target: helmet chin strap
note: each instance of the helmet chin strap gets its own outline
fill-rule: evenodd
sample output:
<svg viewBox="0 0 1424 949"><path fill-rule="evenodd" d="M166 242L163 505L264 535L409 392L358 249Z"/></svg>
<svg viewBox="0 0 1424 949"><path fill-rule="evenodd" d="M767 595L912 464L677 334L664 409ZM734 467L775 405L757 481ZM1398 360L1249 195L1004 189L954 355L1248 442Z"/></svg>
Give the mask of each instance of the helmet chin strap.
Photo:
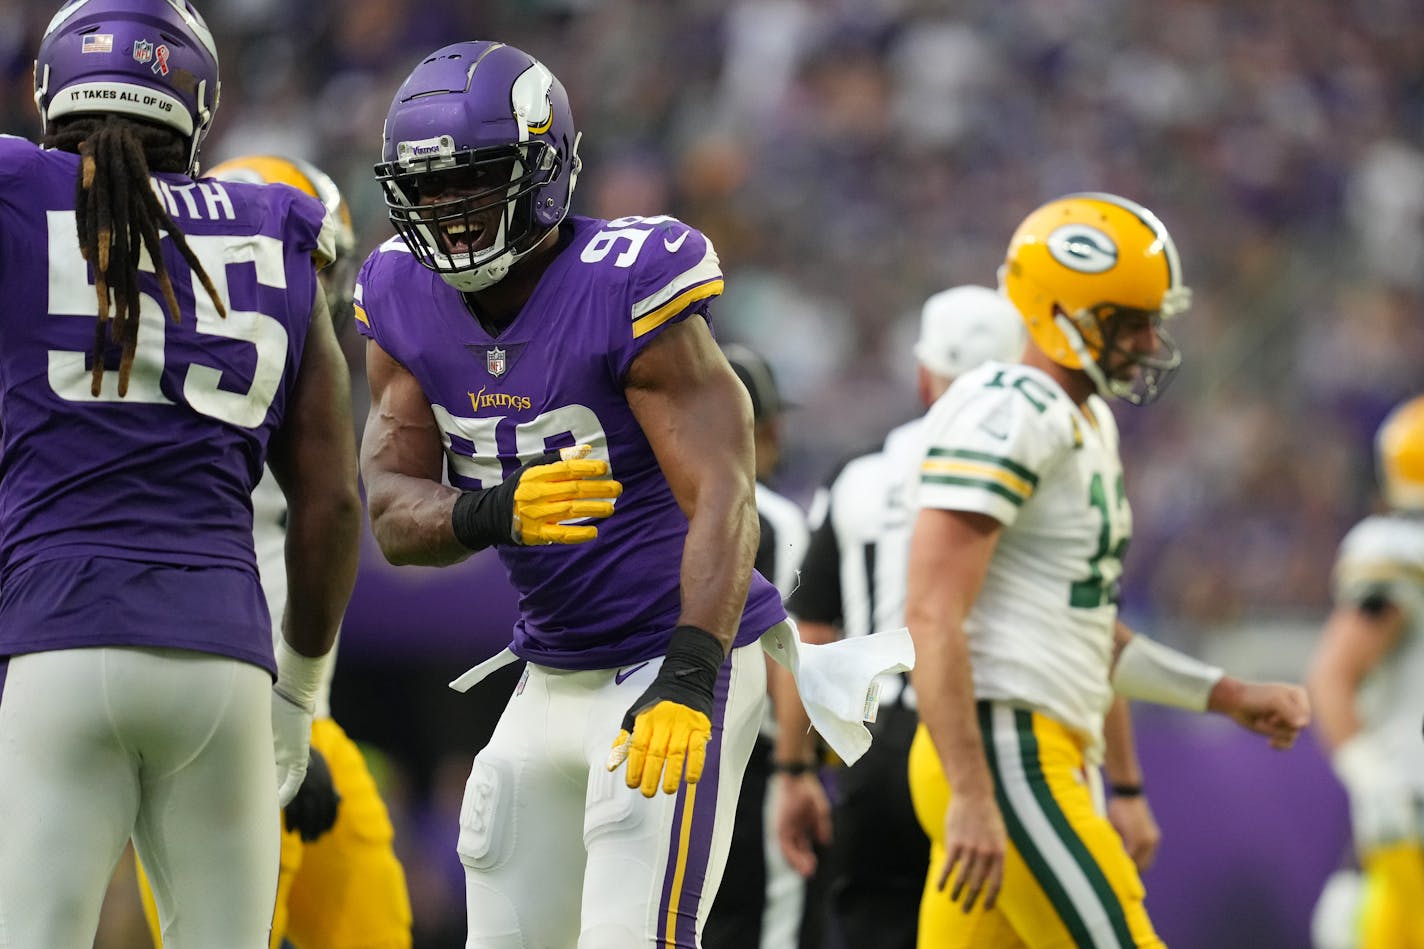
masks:
<svg viewBox="0 0 1424 949"><path fill-rule="evenodd" d="M479 292L492 286L503 279L514 264L527 254L542 244L549 231L545 230L525 251L517 253L508 247L498 256L475 269L457 272L438 271L440 278L449 285L462 292ZM501 226L501 238L503 235L504 225L502 221Z"/></svg>
<svg viewBox="0 0 1424 949"><path fill-rule="evenodd" d="M1065 337L1070 347L1079 360L1083 370L1093 382L1099 395L1108 399L1125 397L1113 384L1113 380L1109 380L1088 349L1085 342L1074 321L1061 310L1055 307L1055 323Z"/></svg>
<svg viewBox="0 0 1424 949"><path fill-rule="evenodd" d="M446 283L457 290L470 293L483 291L503 279L507 274L513 262L512 254L507 253L475 270L457 272L439 271L438 276Z"/></svg>

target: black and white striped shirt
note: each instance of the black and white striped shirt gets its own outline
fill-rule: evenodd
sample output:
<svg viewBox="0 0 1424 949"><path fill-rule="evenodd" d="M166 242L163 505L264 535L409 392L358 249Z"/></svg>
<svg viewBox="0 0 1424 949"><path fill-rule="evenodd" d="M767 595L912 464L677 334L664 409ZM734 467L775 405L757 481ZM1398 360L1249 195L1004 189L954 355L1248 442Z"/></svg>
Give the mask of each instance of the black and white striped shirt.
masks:
<svg viewBox="0 0 1424 949"><path fill-rule="evenodd" d="M909 543L914 513L907 505L908 483L921 449L922 419L916 419L891 431L881 449L855 457L837 471L827 486L819 490L811 510L811 543L802 564L800 583L786 603L794 617L837 626L847 638L904 626ZM882 683L881 703L895 702L903 692L905 705L914 707L914 699L906 678Z"/></svg>

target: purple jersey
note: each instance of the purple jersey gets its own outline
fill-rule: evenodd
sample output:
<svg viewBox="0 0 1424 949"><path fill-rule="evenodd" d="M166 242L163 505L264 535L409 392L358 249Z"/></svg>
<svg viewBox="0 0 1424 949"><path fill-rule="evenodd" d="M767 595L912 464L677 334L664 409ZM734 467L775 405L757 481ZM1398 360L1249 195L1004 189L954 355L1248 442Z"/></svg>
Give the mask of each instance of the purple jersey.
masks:
<svg viewBox="0 0 1424 949"><path fill-rule="evenodd" d="M611 517L598 523L598 539L585 545L497 548L521 602L512 648L521 658L564 669L611 668L661 655L680 612L680 563L688 524L625 397L624 378L632 361L664 328L705 309L722 288L722 274L713 248L701 233L670 217L630 218L607 221L571 216L566 224L573 232L514 322L493 338L470 313L459 294L416 260L399 237L386 242L364 263L356 288L358 329L413 374L423 389L444 436L449 483L459 488L491 487L545 450L580 444L592 445L594 457L606 458L624 490ZM777 591L754 573L736 642L745 645L785 617Z"/></svg>
<svg viewBox="0 0 1424 949"><path fill-rule="evenodd" d="M270 631L254 561L250 495L264 464L269 436L280 423L305 342L316 282L312 259L324 218L320 204L289 187L231 184L163 173L153 178L154 189L228 306L223 317L169 238L161 243L182 319L168 319L146 253L141 260L142 302L137 351L125 397L117 396L119 347L109 346L100 395L90 394L97 305L92 272L80 254L73 211L78 156L0 136L0 436L0 655L91 645L170 646L219 653L273 668Z"/></svg>

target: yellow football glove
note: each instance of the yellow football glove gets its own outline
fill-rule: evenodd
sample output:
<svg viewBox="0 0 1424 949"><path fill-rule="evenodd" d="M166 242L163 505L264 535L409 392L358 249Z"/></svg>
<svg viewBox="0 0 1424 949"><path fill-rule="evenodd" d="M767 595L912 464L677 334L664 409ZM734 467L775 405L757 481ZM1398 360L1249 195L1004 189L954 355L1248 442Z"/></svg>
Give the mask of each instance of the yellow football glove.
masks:
<svg viewBox="0 0 1424 949"><path fill-rule="evenodd" d="M475 551L491 545L536 545L585 543L597 537L596 525L562 525L560 521L611 516L614 509L613 499L621 495L622 485L609 477L609 462L586 457L590 449L587 445L547 453L544 457L523 466L494 488L462 492L452 511L452 526L457 540Z"/></svg>
<svg viewBox="0 0 1424 949"><path fill-rule="evenodd" d="M587 445L561 451L561 461L524 467L513 495L513 536L522 545L561 544L577 544L593 540L598 535L595 525L562 525L561 521L593 517L606 518L614 512L613 499L621 495L622 487L618 481L604 478L609 472L608 461L587 458L590 449Z"/></svg>
<svg viewBox="0 0 1424 949"><path fill-rule="evenodd" d="M656 678L625 714L620 732L614 742L606 765L611 772L627 761L626 784L650 798L656 794L660 781L664 793L675 794L684 778L689 786L700 781L711 731L711 718L715 683L726 653L720 639L697 627L683 625L673 631L666 656Z"/></svg>

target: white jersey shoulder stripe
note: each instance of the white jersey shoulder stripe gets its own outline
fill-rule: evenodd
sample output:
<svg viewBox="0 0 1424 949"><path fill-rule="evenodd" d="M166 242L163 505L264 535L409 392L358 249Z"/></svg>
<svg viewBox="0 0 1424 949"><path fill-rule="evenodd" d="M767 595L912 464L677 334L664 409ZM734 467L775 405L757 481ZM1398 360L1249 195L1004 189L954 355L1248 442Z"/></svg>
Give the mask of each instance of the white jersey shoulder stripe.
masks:
<svg viewBox="0 0 1424 949"><path fill-rule="evenodd" d="M636 323L662 309L671 301L700 286L714 281L720 287L723 277L718 257L710 241L706 241L703 257L690 268L673 277L657 291L634 304L631 311L631 319Z"/></svg>
<svg viewBox="0 0 1424 949"><path fill-rule="evenodd" d="M396 252L410 254L410 250L403 237L396 235L389 238L377 247L377 253Z"/></svg>

